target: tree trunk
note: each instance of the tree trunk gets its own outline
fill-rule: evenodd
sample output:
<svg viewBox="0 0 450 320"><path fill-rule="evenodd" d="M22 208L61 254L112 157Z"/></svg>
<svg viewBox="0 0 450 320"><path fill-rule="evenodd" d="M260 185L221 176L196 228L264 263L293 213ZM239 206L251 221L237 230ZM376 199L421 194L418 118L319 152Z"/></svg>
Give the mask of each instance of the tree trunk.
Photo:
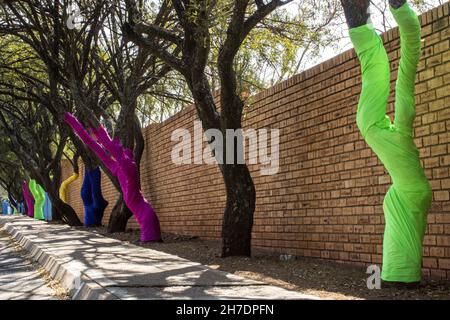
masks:
<svg viewBox="0 0 450 320"><path fill-rule="evenodd" d="M11 194L13 193L8 190L7 191L8 195L8 199L12 207L16 210L18 210L17 203L17 201L15 201L13 195Z"/></svg>
<svg viewBox="0 0 450 320"><path fill-rule="evenodd" d="M145 141L144 137L142 133L142 130L140 122L137 116L134 116L135 123L134 130L135 145L134 149L134 153L135 161L137 165L138 169L139 177L140 179L140 165L145 147Z"/></svg>
<svg viewBox="0 0 450 320"><path fill-rule="evenodd" d="M130 218L133 214L124 203L122 194L120 194L114 207L111 213L107 229L107 233L124 232L126 229L127 223Z"/></svg>
<svg viewBox="0 0 450 320"><path fill-rule="evenodd" d="M253 224L253 218L255 207L256 195L254 185L249 170L245 164L238 164L234 165L223 165L223 175L225 183L227 199L222 228L222 257L233 256L251 256L251 235Z"/></svg>
<svg viewBox="0 0 450 320"><path fill-rule="evenodd" d="M63 220L62 216L60 212L55 206L55 204L54 206L52 202L52 221L63 221Z"/></svg>
<svg viewBox="0 0 450 320"><path fill-rule="evenodd" d="M71 206L63 202L59 197L54 197L56 196L49 194L49 196L52 202L52 204L54 208L54 212L57 212L56 216L60 216L62 221L66 223L71 226L81 226L83 225L79 219L78 216L74 210Z"/></svg>
<svg viewBox="0 0 450 320"><path fill-rule="evenodd" d="M144 139L142 135L140 124L135 116L136 100L131 101L133 102L128 102L122 109L118 119L118 124L116 129L115 136L121 139L123 146L135 150L135 160L139 169L140 163L145 145ZM122 232L126 230L127 223L133 214L129 209L124 202L120 187L119 189L120 195L111 213L107 229L107 233Z"/></svg>

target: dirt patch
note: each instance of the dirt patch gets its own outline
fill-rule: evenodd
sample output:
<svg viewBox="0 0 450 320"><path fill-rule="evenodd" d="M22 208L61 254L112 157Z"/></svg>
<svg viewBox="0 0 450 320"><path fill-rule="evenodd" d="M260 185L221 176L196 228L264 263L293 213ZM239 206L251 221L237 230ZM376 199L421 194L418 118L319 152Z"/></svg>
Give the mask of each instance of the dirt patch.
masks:
<svg viewBox="0 0 450 320"><path fill-rule="evenodd" d="M43 278L46 282L49 287L52 288L53 292L53 296L59 300L70 300L70 295L69 291L64 288L59 281L53 279L50 274L45 268L41 267L38 270L39 273ZM37 268L37 263L33 263Z"/></svg>
<svg viewBox="0 0 450 320"><path fill-rule="evenodd" d="M419 287L414 289L396 288L388 288L369 290L366 283L367 276L366 268L317 259L297 257L286 261L281 261L280 256L263 250L254 249L252 258L238 257L220 258L220 241L214 241L202 240L196 237L170 234L163 234L164 243L139 243L139 230L129 230L123 233L107 234L105 228L86 228L82 227L81 230L87 230L101 234L108 237L172 254L207 265L212 268L225 271L248 278L262 281L288 289L317 296L326 299L450 299L450 282L425 278Z"/></svg>

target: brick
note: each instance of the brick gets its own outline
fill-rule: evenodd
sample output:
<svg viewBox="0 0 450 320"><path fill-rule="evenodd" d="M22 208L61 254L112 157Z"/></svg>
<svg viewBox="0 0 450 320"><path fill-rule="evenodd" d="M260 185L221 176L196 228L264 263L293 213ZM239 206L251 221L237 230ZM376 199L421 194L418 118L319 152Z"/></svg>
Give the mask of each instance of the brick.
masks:
<svg viewBox="0 0 450 320"><path fill-rule="evenodd" d="M442 63L442 56L441 54L437 54L437 55L427 58L425 64L427 68L430 68L436 65L438 65ZM429 85L431 85L431 88L435 86L437 86L433 83L433 80L437 79L442 81L442 79L436 78L432 79L429 79L431 80L426 83ZM438 86L442 84L442 83L438 85Z"/></svg>
<svg viewBox="0 0 450 320"><path fill-rule="evenodd" d="M433 258L423 258L423 267L428 268L438 268L438 264L437 259Z"/></svg>
<svg viewBox="0 0 450 320"><path fill-rule="evenodd" d="M431 146L431 156L443 155L447 153L447 146L445 145L437 145L435 146Z"/></svg>
<svg viewBox="0 0 450 320"><path fill-rule="evenodd" d="M445 156L440 157L440 166L444 167L446 166L450 166L450 155L446 154Z"/></svg>
<svg viewBox="0 0 450 320"><path fill-rule="evenodd" d="M436 89L436 97L438 98L445 97L450 95L450 84L447 84L449 85Z"/></svg>
<svg viewBox="0 0 450 320"><path fill-rule="evenodd" d="M430 250L430 256L435 257L445 257L445 252L444 248L438 247L431 247ZM437 265L434 267L437 268Z"/></svg>
<svg viewBox="0 0 450 320"><path fill-rule="evenodd" d="M435 45L434 46L434 53L438 53L446 51L450 50L449 49L449 41L447 40L443 41L442 41Z"/></svg>
<svg viewBox="0 0 450 320"><path fill-rule="evenodd" d="M446 246L446 247L450 246L450 235L448 236L437 236L436 238L436 242L438 246Z"/></svg>
<svg viewBox="0 0 450 320"><path fill-rule="evenodd" d="M450 259L439 259L439 268L441 269L445 269L450 270Z"/></svg>
<svg viewBox="0 0 450 320"><path fill-rule="evenodd" d="M420 72L418 77L420 82L428 80L434 77L435 75L434 68L429 68L425 70L421 72Z"/></svg>
<svg viewBox="0 0 450 320"><path fill-rule="evenodd" d="M444 84L442 75L438 77L436 77L429 79L426 83L427 90L428 89L432 89L440 87ZM427 66L432 65L440 64L441 63L441 59L436 59L436 57L434 57L433 56L432 60L427 59ZM437 56L437 57L441 57L442 56Z"/></svg>
<svg viewBox="0 0 450 320"><path fill-rule="evenodd" d="M450 69L450 62L445 62L447 63L444 63L435 67L435 74L436 76L440 76L448 73Z"/></svg>
<svg viewBox="0 0 450 320"><path fill-rule="evenodd" d="M438 139L436 141L436 138L435 134L438 133L446 131L446 129L445 122L441 121L443 122L432 123L430 126L430 130L433 135L435 143L438 143Z"/></svg>
<svg viewBox="0 0 450 320"><path fill-rule="evenodd" d="M449 172L448 168L444 167L441 167L433 169L433 173L432 174L434 179L447 178L449 176Z"/></svg>
<svg viewBox="0 0 450 320"><path fill-rule="evenodd" d="M444 270L439 270L431 269L430 272L430 276L434 278L445 278L446 276L446 271Z"/></svg>
<svg viewBox="0 0 450 320"><path fill-rule="evenodd" d="M449 191L436 191L432 194L434 194L434 200L437 201L445 201L450 199L449 196Z"/></svg>

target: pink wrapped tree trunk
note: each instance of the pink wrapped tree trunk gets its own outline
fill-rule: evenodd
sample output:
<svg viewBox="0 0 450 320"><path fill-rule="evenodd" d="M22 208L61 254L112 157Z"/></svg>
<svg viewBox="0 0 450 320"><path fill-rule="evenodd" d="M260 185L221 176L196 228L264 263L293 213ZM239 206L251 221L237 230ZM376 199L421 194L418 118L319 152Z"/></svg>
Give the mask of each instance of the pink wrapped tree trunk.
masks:
<svg viewBox="0 0 450 320"><path fill-rule="evenodd" d="M24 181L22 183L22 189L24 194L24 198L27 206L27 215L32 218L34 217L34 198L28 186L28 182Z"/></svg>
<svg viewBox="0 0 450 320"><path fill-rule="evenodd" d="M123 194L124 202L134 215L139 224L141 232L140 240L144 242L161 240L161 235L159 219L151 205L144 197L141 190L138 168L134 159L133 152L129 149L123 147L118 139L112 140L105 129L102 127L90 129L96 139L95 141L78 120L72 114L68 113L65 116L65 120L85 144L98 156L113 175L117 177Z"/></svg>

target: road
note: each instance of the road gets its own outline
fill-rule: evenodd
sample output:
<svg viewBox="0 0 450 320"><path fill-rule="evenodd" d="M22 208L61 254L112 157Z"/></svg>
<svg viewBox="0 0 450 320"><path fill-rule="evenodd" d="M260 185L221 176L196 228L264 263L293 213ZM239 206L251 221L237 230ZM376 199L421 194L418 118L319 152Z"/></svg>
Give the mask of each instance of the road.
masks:
<svg viewBox="0 0 450 320"><path fill-rule="evenodd" d="M53 289L49 287L44 279L39 273L30 261L26 259L20 251L18 251L13 241L0 229L0 300L52 300L57 299L53 294Z"/></svg>

